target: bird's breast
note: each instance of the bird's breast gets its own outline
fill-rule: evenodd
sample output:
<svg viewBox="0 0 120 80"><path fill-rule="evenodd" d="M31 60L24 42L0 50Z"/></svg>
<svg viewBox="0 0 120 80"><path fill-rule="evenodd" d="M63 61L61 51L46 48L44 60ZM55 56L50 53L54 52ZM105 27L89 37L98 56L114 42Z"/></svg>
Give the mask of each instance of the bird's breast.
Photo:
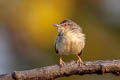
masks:
<svg viewBox="0 0 120 80"><path fill-rule="evenodd" d="M84 47L85 43L83 38L81 36L81 38L75 34L65 34L67 35L59 36L56 40L56 47L59 52L59 54L63 55L74 54L79 53Z"/></svg>

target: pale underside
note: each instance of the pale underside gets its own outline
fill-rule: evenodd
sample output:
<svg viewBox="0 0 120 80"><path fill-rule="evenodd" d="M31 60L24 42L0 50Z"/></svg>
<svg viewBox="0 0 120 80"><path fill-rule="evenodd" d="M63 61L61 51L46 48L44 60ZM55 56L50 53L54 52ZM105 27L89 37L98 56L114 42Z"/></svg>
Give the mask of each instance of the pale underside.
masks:
<svg viewBox="0 0 120 80"><path fill-rule="evenodd" d="M58 52L58 54L63 55L76 54L80 53L83 49L85 45L85 35L82 33L76 33L78 34L70 33L65 34L67 35L61 36L57 36L55 44L56 49Z"/></svg>

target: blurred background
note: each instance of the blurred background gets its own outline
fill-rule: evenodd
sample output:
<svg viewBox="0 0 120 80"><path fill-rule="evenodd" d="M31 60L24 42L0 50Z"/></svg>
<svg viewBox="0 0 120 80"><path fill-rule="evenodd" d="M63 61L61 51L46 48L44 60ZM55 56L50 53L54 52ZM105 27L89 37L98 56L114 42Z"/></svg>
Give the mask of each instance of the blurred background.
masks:
<svg viewBox="0 0 120 80"><path fill-rule="evenodd" d="M0 0L0 74L8 73L14 71L27 70L39 67L57 64L59 63L59 55L56 54L54 50L54 41L56 38L57 33L57 29L56 28L52 26L52 24L59 23L61 20L66 19L70 19L76 22L82 27L83 31L86 35L86 46L84 52L81 56L81 57L83 61L92 60L90 61L97 60L116 59L120 59L120 0ZM65 80L63 79L72 80L105 80L116 80L120 79L120 77L110 74L105 74L104 76L92 74L93 75L88 75L78 76L76 75L68 77L63 77L56 80ZM76 60L76 56L64 56L64 61L68 62L66 61Z"/></svg>

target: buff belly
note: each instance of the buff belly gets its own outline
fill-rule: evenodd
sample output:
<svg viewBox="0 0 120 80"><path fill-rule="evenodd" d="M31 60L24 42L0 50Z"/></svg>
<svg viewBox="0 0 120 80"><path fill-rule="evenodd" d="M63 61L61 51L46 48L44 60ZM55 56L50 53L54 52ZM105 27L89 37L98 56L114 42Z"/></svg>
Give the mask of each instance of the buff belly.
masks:
<svg viewBox="0 0 120 80"><path fill-rule="evenodd" d="M67 36L67 38L65 37L63 38L59 38L57 41L56 48L58 51L60 55L66 55L73 54L77 54L81 52L81 51L84 47L85 43L83 38L78 38L74 36L74 37Z"/></svg>

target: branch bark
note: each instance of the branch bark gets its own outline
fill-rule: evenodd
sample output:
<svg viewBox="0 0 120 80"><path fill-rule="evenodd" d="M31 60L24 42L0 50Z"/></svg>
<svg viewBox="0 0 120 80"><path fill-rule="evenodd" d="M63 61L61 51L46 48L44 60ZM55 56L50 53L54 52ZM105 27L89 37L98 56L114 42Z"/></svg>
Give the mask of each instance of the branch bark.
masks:
<svg viewBox="0 0 120 80"><path fill-rule="evenodd" d="M116 59L118 60L103 60L91 61L87 61L83 62L83 63L80 67L79 63L78 63L74 61L73 61L66 63L65 64L63 67L59 67L61 66L57 64L57 65L48 66L40 68L32 69L33 70L19 71L12 72L14 73L0 75L0 80L53 80L60 77L73 75L78 74L76 75L91 74L101 74L103 75L105 73L113 73L117 75L119 75L120 71L120 59Z"/></svg>

